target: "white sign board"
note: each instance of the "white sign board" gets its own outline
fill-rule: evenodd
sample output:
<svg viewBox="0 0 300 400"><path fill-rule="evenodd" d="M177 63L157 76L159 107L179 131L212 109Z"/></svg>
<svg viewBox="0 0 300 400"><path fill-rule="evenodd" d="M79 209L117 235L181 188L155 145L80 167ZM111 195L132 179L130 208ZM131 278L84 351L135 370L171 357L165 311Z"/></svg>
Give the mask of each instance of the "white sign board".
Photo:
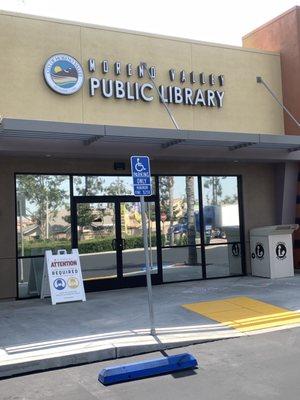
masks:
<svg viewBox="0 0 300 400"><path fill-rule="evenodd" d="M86 300L82 276L80 261L78 251L77 249L72 249L72 251L69 255L65 250L58 250L57 254L52 254L52 250L47 250L45 253L43 276L41 294L41 298L51 295L52 304L54 305L58 303L74 301L84 301Z"/></svg>

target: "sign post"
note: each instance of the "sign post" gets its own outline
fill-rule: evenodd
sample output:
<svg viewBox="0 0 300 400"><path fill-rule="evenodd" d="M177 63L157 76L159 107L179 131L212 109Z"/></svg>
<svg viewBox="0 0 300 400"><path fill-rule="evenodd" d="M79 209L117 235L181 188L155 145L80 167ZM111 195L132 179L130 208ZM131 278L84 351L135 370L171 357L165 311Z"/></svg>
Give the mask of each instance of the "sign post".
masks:
<svg viewBox="0 0 300 400"><path fill-rule="evenodd" d="M143 236L144 247L146 267L146 272L148 295L148 299L150 320L151 334L154 335L156 334L154 323L153 301L152 296L152 289L151 278L150 263L148 247L147 222L146 224L145 196L151 196L152 192L151 179L150 165L150 161L148 156L131 156L131 170L133 179L134 195L140 197L142 222Z"/></svg>

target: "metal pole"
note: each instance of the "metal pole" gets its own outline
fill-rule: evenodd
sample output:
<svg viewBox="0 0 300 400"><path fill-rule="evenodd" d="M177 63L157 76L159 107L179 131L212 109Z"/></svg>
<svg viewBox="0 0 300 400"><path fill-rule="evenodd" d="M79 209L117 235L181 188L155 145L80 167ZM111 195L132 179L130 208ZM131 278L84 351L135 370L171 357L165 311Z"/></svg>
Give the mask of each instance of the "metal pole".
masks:
<svg viewBox="0 0 300 400"><path fill-rule="evenodd" d="M291 113L277 97L275 94L268 85L263 79L262 77L257 77L257 83L261 83L267 89L271 95L275 100L289 116L296 124L299 128L300 127L300 123L297 120Z"/></svg>
<svg viewBox="0 0 300 400"><path fill-rule="evenodd" d="M144 62L141 63L141 64L145 69L147 73L149 78L153 84L156 91L159 97L167 112L174 125L177 130L181 130L180 129L175 119L167 105L162 96L158 88L149 71L146 63Z"/></svg>
<svg viewBox="0 0 300 400"><path fill-rule="evenodd" d="M151 203L149 202L147 203L148 213L148 227L149 245L150 259L150 263L151 271L153 268L153 262L152 245L152 239L151 235L152 233L151 216L151 206L150 208Z"/></svg>
<svg viewBox="0 0 300 400"><path fill-rule="evenodd" d="M154 316L153 307L152 290L151 277L150 264L148 248L147 228L146 219L146 214L144 196L141 196L140 199L141 206L142 222L143 233L144 249L145 253L146 269L147 286L148 292L148 297L149 313L150 319L151 335L156 335L156 333L154 325Z"/></svg>

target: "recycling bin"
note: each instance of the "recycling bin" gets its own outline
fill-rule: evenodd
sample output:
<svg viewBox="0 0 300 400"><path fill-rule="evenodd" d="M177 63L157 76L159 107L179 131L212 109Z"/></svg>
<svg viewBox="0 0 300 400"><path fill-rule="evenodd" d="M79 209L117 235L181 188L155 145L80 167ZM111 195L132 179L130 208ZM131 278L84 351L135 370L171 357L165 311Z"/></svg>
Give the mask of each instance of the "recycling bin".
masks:
<svg viewBox="0 0 300 400"><path fill-rule="evenodd" d="M228 226L222 228L226 235L227 240L230 244L227 245L228 250L229 272L230 275L242 274L241 254L240 233L240 227L238 226Z"/></svg>
<svg viewBox="0 0 300 400"><path fill-rule="evenodd" d="M293 254L292 235L293 231L297 230L300 225L294 224L289 225L282 225L268 226L257 228L250 230L250 239L251 259L252 275L255 276L271 278L277 278L294 276Z"/></svg>

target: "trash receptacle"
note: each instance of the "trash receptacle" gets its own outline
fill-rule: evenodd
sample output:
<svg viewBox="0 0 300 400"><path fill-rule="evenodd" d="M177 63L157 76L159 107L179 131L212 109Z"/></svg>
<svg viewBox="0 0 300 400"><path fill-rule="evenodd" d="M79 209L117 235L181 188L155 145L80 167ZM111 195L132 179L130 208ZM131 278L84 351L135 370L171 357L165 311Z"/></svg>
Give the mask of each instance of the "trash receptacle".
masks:
<svg viewBox="0 0 300 400"><path fill-rule="evenodd" d="M299 225L295 224L285 225L268 226L257 228L250 230L250 239L251 259L252 275L261 277L276 278L294 276L293 254L292 235L294 230L298 229Z"/></svg>
<svg viewBox="0 0 300 400"><path fill-rule="evenodd" d="M241 258L241 254L240 233L240 227L238 226L228 226L222 228L225 233L226 233L226 237L229 244L228 245L228 251L229 271L230 275L242 274Z"/></svg>

